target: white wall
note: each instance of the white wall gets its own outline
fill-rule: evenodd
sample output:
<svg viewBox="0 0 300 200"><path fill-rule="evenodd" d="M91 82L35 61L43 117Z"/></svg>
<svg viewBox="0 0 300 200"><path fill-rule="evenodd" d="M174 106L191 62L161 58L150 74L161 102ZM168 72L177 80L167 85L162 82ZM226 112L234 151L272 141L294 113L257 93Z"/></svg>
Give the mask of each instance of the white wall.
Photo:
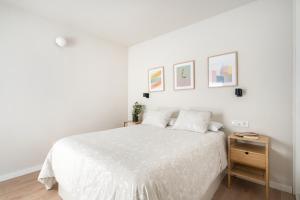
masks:
<svg viewBox="0 0 300 200"><path fill-rule="evenodd" d="M295 154L294 158L295 158L294 164L295 171L294 169L295 177L294 175L295 181L295 193L297 194L297 198L300 199L300 0L295 0L295 22L295 40L296 38L295 47L296 52L295 67L296 72L295 79L295 98L296 108L295 129L296 127L295 133L294 144Z"/></svg>
<svg viewBox="0 0 300 200"><path fill-rule="evenodd" d="M122 126L123 120L127 119L127 48L108 42L104 41L82 32L70 29L51 23L46 20L16 9L0 5L0 180L29 171L19 171L42 163L52 143L58 139L73 134ZM72 40L70 45L65 48L58 48L54 42L55 37L60 35L68 36Z"/></svg>
<svg viewBox="0 0 300 200"><path fill-rule="evenodd" d="M225 123L228 132L235 130L230 124L233 119L249 120L250 130L265 134L272 138L270 161L271 176L272 186L284 190L291 192L293 176L292 115L292 58L293 54L292 45L292 0L259 0L244 6L179 30L169 33L148 41L133 46L129 49L128 110L130 114L132 104L136 101L142 102L151 107L160 106L178 107L183 106L192 106L207 108L215 112L217 119ZM216 88L208 88L208 82L207 57L218 54L238 50L239 62L239 86L247 91L245 96L241 98L234 97L234 87ZM196 90L173 91L173 64L194 59L196 63ZM147 69L158 66L165 66L165 92L152 93L149 100L142 99L142 93L147 91Z"/></svg>

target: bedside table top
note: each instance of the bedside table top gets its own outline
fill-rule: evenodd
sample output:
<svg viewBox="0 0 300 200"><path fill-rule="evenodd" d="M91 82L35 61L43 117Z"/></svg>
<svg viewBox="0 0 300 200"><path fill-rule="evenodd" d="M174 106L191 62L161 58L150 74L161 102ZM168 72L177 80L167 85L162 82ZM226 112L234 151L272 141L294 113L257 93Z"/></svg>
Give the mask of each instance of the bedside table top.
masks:
<svg viewBox="0 0 300 200"><path fill-rule="evenodd" d="M123 125L124 127L138 125L142 123L140 122L126 121L125 121L124 121Z"/></svg>
<svg viewBox="0 0 300 200"><path fill-rule="evenodd" d="M130 123L137 124L141 124L143 122L138 122L128 121L124 121L124 123Z"/></svg>
<svg viewBox="0 0 300 200"><path fill-rule="evenodd" d="M270 137L259 134L258 136L260 137L257 139L253 139L245 138L234 135L234 133L230 134L229 138L231 139L235 139L245 141L249 141L253 142L262 143L266 144L269 143L269 138Z"/></svg>

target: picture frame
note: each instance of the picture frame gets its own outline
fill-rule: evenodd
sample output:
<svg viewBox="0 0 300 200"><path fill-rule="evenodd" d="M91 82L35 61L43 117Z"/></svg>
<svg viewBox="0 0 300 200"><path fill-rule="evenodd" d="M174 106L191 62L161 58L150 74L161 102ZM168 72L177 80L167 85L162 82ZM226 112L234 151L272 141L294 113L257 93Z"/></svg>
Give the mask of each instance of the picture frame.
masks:
<svg viewBox="0 0 300 200"><path fill-rule="evenodd" d="M195 87L195 62L193 59L192 61L188 61L179 63L173 65L173 72L174 86L174 90L183 90L194 89Z"/></svg>
<svg viewBox="0 0 300 200"><path fill-rule="evenodd" d="M162 66L158 67L152 68L148 70L148 88L149 92L157 92L164 91L165 87L164 81L164 68L165 67Z"/></svg>
<svg viewBox="0 0 300 200"><path fill-rule="evenodd" d="M213 56L208 57L208 87L213 88L220 87L237 86L238 82L238 54L235 50L235 52L231 52Z"/></svg>

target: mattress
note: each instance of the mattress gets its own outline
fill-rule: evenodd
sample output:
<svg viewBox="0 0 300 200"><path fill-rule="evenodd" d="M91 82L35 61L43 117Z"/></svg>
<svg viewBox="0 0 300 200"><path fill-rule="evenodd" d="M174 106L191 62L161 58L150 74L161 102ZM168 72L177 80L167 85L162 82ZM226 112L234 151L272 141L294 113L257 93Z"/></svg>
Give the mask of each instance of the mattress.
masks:
<svg viewBox="0 0 300 200"><path fill-rule="evenodd" d="M71 194L78 200L174 200L199 200L205 193L212 182L227 166L225 144L225 136L223 132L208 132L204 134L187 131L160 128L152 126L142 125L133 126L83 134L64 138L56 142L49 152L39 175L38 180L45 185L46 189L51 189L56 182Z"/></svg>

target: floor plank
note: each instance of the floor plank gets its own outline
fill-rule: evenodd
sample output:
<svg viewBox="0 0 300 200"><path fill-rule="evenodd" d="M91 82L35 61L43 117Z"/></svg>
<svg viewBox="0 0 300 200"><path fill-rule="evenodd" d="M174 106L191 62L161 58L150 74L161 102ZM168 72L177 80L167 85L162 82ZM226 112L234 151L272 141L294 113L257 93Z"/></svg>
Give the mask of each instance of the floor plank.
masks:
<svg viewBox="0 0 300 200"><path fill-rule="evenodd" d="M44 186L37 181L38 173L39 172L35 172L30 174L13 179L7 181L1 182L0 183L0 200L61 200L57 192L57 187L52 190L48 191L46 190Z"/></svg>
<svg viewBox="0 0 300 200"><path fill-rule="evenodd" d="M232 177L232 185L231 189L227 188L227 177L225 177L218 189L213 198L213 200L255 200L264 200L265 198L265 191L263 186L258 184L252 183L248 181L243 180L236 178ZM270 188L270 195L269 199L272 200L295 200L294 196L291 194L274 189Z"/></svg>
<svg viewBox="0 0 300 200"><path fill-rule="evenodd" d="M59 198L57 187L52 190L48 191L44 188L44 186L37 181L38 172L30 174L13 179L6 181L0 183L0 200L61 200L60 196ZM260 200L264 200L264 187L260 185L234 178L233 177L231 190L226 187L226 178L225 178L218 189L213 198L213 200ZM273 189L270 189L270 200L295 200L294 196L290 194Z"/></svg>

